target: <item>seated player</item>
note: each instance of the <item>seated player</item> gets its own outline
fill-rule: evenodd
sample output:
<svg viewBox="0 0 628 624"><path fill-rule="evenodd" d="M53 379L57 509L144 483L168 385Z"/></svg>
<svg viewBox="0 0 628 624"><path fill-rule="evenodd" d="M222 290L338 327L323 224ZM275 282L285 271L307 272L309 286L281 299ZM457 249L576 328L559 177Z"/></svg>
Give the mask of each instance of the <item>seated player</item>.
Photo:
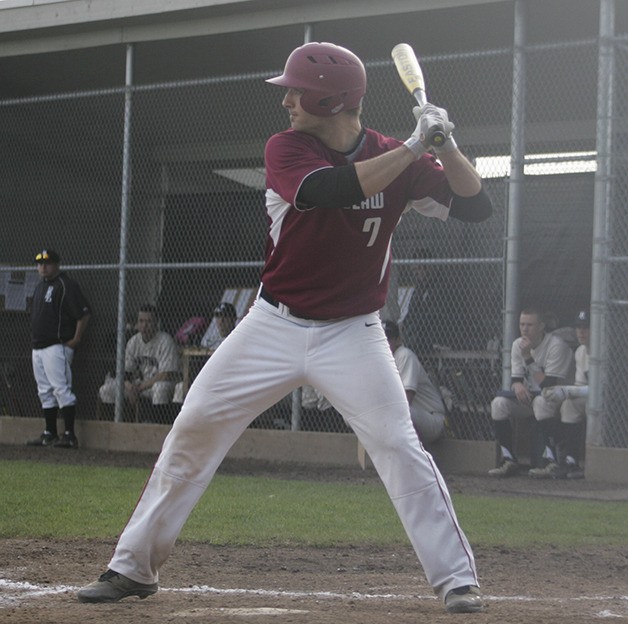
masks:
<svg viewBox="0 0 628 624"><path fill-rule="evenodd" d="M158 327L159 320L155 307L146 303L139 309L136 327L138 332L127 341L125 356L125 398L133 407L142 398L150 401L154 408L156 422L162 422L164 417L167 418L168 406L172 400L175 384L180 375L180 361L178 348L173 338L168 333L160 331ZM99 395L102 402L110 405L115 402L116 379L109 377L99 389Z"/></svg>

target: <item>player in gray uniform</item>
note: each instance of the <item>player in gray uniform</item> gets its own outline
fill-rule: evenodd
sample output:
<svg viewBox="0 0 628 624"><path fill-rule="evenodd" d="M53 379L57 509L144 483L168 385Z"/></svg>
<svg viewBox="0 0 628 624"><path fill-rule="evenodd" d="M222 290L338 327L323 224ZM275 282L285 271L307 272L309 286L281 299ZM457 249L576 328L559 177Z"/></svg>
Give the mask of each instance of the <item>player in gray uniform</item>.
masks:
<svg viewBox="0 0 628 624"><path fill-rule="evenodd" d="M75 350L81 342L91 316L90 307L78 284L60 269L61 258L55 250L44 249L34 257L41 279L33 294L31 314L32 342L32 366L45 421L45 431L38 437L26 443L32 446L54 446L60 448L79 448L74 428L76 405L77 400L72 388L72 374L71 367ZM64 434L60 439L57 430L57 417L59 412L64 421Z"/></svg>
<svg viewBox="0 0 628 624"><path fill-rule="evenodd" d="M422 442L428 444L435 442L443 435L445 424L445 408L440 394L415 353L403 344L398 325L393 321L385 321L384 326L385 332L405 389L409 402L412 421Z"/></svg>
<svg viewBox="0 0 628 624"><path fill-rule="evenodd" d="M560 427L557 444L559 448L559 467L545 472L546 477L577 479L585 478L584 471L580 464L580 451L582 444L582 425L586 423L587 409L589 360L590 325L589 310L580 310L574 322L578 344L575 354L575 364L576 368L574 385L560 385L544 388L542 392L544 398L550 402L560 406Z"/></svg>
<svg viewBox="0 0 628 624"><path fill-rule="evenodd" d="M555 443L557 419L559 407L556 403L548 401L540 392L545 388L561 384L568 384L572 378L574 366L573 353L565 341L557 335L546 333L542 314L537 308L529 307L521 311L519 324L521 336L513 341L511 349L511 392L500 393L491 403L491 412L496 438L501 450L502 462L500 466L489 471L490 476L500 478L516 475L519 471L519 464L513 449L511 418L534 418L538 421L543 437L544 447L543 456L546 460L546 466L531 468L528 475L536 478L544 476L547 472L551 472L557 464Z"/></svg>
<svg viewBox="0 0 628 624"><path fill-rule="evenodd" d="M77 593L82 602L112 602L131 595L145 597L158 591L158 568L165 562L183 525L231 446L258 415L303 384L317 388L352 427L379 473L431 584L449 612L480 611L482 604L472 551L459 525L446 486L430 455L424 450L411 423L408 401L377 313L385 303L390 271L392 235L404 212L413 209L428 217L477 221L487 219L493 209L476 171L456 147L446 110L428 105L416 113L419 121L413 134L405 143L361 126L361 102L366 90L366 74L361 60L348 50L328 43L309 43L291 52L282 75L268 81L286 88L283 104L292 127L269 138L265 151L268 229L265 261L259 295L249 312L214 353L194 380L135 511L120 538L106 573ZM438 153L440 164L422 142L430 127L438 124L450 138Z"/></svg>
<svg viewBox="0 0 628 624"><path fill-rule="evenodd" d="M125 398L134 406L141 397L150 401L157 410L169 404L173 396L176 380L180 373L180 361L178 348L173 338L167 333L159 330L159 321L155 307L150 304L144 304L138 310L137 333L128 340L125 351ZM99 390L99 395L103 403L115 403L116 380L110 377ZM157 413L157 420L161 416Z"/></svg>

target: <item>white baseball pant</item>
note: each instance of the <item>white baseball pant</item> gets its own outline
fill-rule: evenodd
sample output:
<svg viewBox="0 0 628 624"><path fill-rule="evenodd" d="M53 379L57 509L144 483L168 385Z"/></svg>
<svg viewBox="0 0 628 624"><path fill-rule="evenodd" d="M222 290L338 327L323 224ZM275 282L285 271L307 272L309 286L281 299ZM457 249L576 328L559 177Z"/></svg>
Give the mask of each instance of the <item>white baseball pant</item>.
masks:
<svg viewBox="0 0 628 624"><path fill-rule="evenodd" d="M558 404L547 401L541 395L534 397L531 405L527 405L506 397L495 397L491 403L491 415L492 419L497 421L510 419L510 417L523 418L535 417L537 421L558 417L559 408Z"/></svg>
<svg viewBox="0 0 628 624"><path fill-rule="evenodd" d="M168 381L157 381L152 386L141 393L141 397L145 399L150 400L153 405L165 405L169 404L173 396L175 386L174 382ZM106 404L115 404L116 382L115 378L111 378L106 380L99 390L99 396L102 402ZM125 385L125 400L131 400L132 396Z"/></svg>
<svg viewBox="0 0 628 624"><path fill-rule="evenodd" d="M431 457L422 447L411 423L406 395L377 312L332 322L299 319L258 298L249 313L211 357L192 384L139 501L116 546L108 567L140 583L157 583L159 569L166 560L183 525L232 445L256 416L300 386L308 384L318 388L345 418L370 456L386 488L432 587L442 599L450 589L466 585L478 585L473 553L455 515L447 488Z"/></svg>
<svg viewBox="0 0 628 624"><path fill-rule="evenodd" d="M437 440L443 435L445 423L445 414L436 412L430 412L420 407L410 405L410 410L412 422L422 442L426 444L429 444Z"/></svg>
<svg viewBox="0 0 628 624"><path fill-rule="evenodd" d="M74 350L62 344L56 344L45 348L32 350L32 363L34 376L37 386L38 395L43 409L47 409L57 407L61 408L76 404L76 397L72 390L72 377L71 366L74 354Z"/></svg>
<svg viewBox="0 0 628 624"><path fill-rule="evenodd" d="M560 407L561 422L571 424L575 424L584 421L586 417L587 397L577 397L573 398L568 398L563 401Z"/></svg>

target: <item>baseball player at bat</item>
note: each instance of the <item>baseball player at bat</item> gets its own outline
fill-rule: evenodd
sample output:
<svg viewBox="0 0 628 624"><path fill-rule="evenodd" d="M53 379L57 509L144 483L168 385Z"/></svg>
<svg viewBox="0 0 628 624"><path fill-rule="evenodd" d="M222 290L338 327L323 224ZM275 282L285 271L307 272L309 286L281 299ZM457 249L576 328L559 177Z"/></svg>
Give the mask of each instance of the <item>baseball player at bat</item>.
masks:
<svg viewBox="0 0 628 624"><path fill-rule="evenodd" d="M378 314L385 301L391 263L391 237L404 211L415 210L429 218L483 221L493 210L478 173L450 140L439 155L442 166L426 149L420 138L423 127L434 120L420 116L414 131L405 143L362 126L360 113L367 82L364 65L351 51L329 43L309 43L294 50L288 57L283 74L267 81L284 88L283 103L291 127L269 138L265 149L267 218L269 224L265 259L258 296L251 310L215 352L193 382L138 503L117 544L105 574L77 593L81 602L112 602L130 596L146 597L158 591L158 571L167 558L182 527L232 445L256 417L299 386L314 385L342 415L368 453L385 486L432 587L450 612L478 612L483 606L471 547L458 523L446 486L430 455L423 448L412 425L408 402ZM447 128L447 111L436 109L429 112Z"/></svg>

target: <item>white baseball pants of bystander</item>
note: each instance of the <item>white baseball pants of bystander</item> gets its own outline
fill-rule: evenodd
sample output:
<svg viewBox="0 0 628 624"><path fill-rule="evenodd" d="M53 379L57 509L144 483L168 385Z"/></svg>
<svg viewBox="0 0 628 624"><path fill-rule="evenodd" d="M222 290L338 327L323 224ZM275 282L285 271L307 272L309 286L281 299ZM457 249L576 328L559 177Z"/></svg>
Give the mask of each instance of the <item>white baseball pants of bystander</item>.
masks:
<svg viewBox="0 0 628 624"><path fill-rule="evenodd" d="M72 377L71 366L74 354L73 349L61 344L56 344L45 348L32 350L32 363L34 376L37 386L38 395L43 409L47 409L57 407L61 408L76 404L76 398L72 390Z"/></svg>

